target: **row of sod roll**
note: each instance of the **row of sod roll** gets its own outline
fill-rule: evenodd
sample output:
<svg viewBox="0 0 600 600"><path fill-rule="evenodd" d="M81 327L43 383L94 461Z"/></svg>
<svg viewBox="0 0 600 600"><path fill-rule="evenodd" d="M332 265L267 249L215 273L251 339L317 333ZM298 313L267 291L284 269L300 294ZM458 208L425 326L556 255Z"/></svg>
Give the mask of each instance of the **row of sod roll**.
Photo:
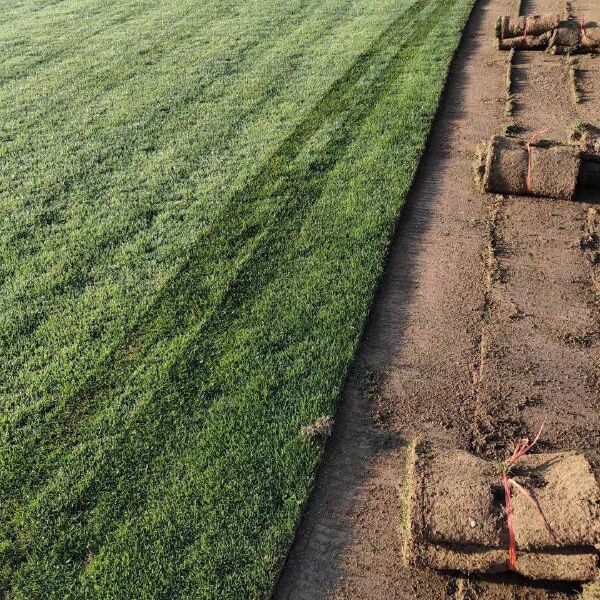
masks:
<svg viewBox="0 0 600 600"><path fill-rule="evenodd" d="M544 51L555 54L580 53L593 53L600 52L600 25L594 21L587 22L585 17L578 19L561 19L559 15L529 15L520 17L504 16L499 17L496 29L496 37L499 49L504 50L516 49Z"/></svg>

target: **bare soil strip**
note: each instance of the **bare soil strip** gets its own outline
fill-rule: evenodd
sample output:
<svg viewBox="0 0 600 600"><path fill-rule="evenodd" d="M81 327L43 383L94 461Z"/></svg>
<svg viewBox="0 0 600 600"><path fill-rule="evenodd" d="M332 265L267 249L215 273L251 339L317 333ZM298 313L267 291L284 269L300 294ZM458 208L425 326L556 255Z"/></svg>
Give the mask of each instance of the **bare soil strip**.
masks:
<svg viewBox="0 0 600 600"><path fill-rule="evenodd" d="M545 129L544 136L566 142L568 128L576 119L600 124L600 58L578 57L583 101L574 103L566 58L533 52L517 54L512 72L516 102L512 120L505 117L507 54L496 50L492 41L497 15L516 13L519 3L514 0L478 0L451 71L442 106L412 192L402 216L370 322L336 417L336 427L313 495L275 593L277 599L359 598L364 599L526 599L570 598L576 591L567 587L532 585L524 581L468 579L408 568L403 563L400 537L401 493L408 444L416 437L442 447L463 448L489 458L502 458L515 437L536 431L545 419L541 448L550 450L577 449L589 455L598 475L600 438L598 407L600 372L600 276L594 239L598 231L597 197L581 195L576 202L485 195L478 192L470 179L475 145L512 122L525 137ZM521 12L565 12L563 0L524 0ZM573 0L573 13L599 18L596 0Z"/></svg>

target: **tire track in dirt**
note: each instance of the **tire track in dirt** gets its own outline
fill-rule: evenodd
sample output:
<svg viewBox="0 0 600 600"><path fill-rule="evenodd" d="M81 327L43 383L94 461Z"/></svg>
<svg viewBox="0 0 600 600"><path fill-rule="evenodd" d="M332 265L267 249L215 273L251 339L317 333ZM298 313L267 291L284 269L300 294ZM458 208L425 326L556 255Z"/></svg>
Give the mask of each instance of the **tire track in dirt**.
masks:
<svg viewBox="0 0 600 600"><path fill-rule="evenodd" d="M478 0L453 64L438 117L392 246L386 270L355 365L344 391L334 432L309 505L275 593L276 599L341 598L366 599L561 600L574 596L569 587L539 585L502 578L455 577L404 565L399 533L401 505L398 490L402 485L406 445L416 436L442 447L459 447L499 459L517 436L536 430L543 419L547 419L542 447L586 449L593 460L598 444L598 354L599 256L598 213L582 196L577 203L483 195L470 183L473 152L479 142L505 127L507 55L494 49L493 34L497 15L517 12L515 0ZM573 103L563 57L518 53L514 64L515 119L526 136L547 126L546 136L564 140L573 116L600 114L595 80L582 104ZM551 0L523 0L521 12L564 11L565 3ZM576 12L587 1L573 2Z"/></svg>

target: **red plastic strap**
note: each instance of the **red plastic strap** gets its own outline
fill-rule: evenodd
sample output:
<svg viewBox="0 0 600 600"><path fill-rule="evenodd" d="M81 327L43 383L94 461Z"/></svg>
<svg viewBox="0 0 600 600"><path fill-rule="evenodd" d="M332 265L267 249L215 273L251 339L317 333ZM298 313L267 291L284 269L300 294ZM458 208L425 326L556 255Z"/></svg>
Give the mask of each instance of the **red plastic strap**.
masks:
<svg viewBox="0 0 600 600"><path fill-rule="evenodd" d="M508 558L508 569L515 572L517 568L516 538L514 528L514 516L511 497L511 492L510 481L508 475L509 469L525 455L536 444L539 439L545 424L543 422L533 442L529 443L527 439L516 442L513 453L509 459L504 464L502 472L502 477L505 499L505 506L507 518L507 525L509 541ZM545 519L542 513L542 518Z"/></svg>
<svg viewBox="0 0 600 600"><path fill-rule="evenodd" d="M582 18L581 16L580 27L581 36L582 38L586 37L585 20L585 16L583 16Z"/></svg>

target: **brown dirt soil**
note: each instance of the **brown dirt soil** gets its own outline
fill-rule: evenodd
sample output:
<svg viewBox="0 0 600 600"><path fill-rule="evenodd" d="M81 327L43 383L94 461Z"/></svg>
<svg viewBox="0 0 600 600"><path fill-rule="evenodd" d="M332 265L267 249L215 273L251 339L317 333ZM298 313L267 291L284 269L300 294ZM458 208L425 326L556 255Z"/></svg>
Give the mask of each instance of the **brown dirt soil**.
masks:
<svg viewBox="0 0 600 600"><path fill-rule="evenodd" d="M562 600L576 596L574 585L545 585L511 577L467 577L406 565L401 534L409 443L416 437L437 448L463 449L489 459L504 459L518 436L535 433L546 420L538 451L576 450L585 454L598 475L600 464L600 418L598 407L600 384L600 220L596 207L598 192L579 193L575 202L484 194L470 183L474 150L482 140L503 132L506 95L507 54L495 49L494 35L497 16L519 12L517 0L478 0L451 71L441 108L391 249L386 270L355 365L345 387L334 428L312 497L274 595L278 599L350 599ZM570 127L577 119L600 125L600 58L578 56L583 102L574 103L566 57L518 51L512 69L516 99L512 125L526 138L543 129L545 138L566 142ZM524 0L521 13L565 13L564 0ZM593 18L599 8L597 0L572 0L573 12Z"/></svg>

